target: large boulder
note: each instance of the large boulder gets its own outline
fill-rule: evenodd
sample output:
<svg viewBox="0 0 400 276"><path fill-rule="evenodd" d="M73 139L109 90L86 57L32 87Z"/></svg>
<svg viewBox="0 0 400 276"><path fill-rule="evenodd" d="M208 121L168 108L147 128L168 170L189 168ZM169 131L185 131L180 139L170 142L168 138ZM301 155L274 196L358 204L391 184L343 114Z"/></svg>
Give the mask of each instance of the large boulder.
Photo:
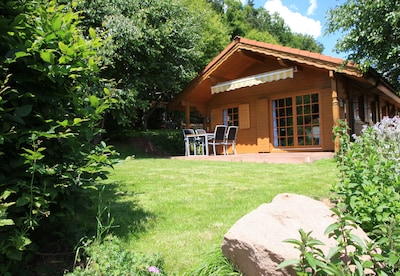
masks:
<svg viewBox="0 0 400 276"><path fill-rule="evenodd" d="M245 276L286 275L296 275L295 271L290 267L282 270L276 270L277 265L288 259L299 259L299 252L293 245L282 241L290 238L300 240L299 228L307 232L312 231L311 236L321 241L326 245L320 248L327 254L330 248L336 245L335 240L331 239L324 235L324 232L328 226L336 221L334 215L327 204L305 196L286 193L277 195L271 203L261 205L255 210L246 215L236 222L225 235L222 246L222 252ZM362 239L368 239L365 233L359 229L354 233Z"/></svg>

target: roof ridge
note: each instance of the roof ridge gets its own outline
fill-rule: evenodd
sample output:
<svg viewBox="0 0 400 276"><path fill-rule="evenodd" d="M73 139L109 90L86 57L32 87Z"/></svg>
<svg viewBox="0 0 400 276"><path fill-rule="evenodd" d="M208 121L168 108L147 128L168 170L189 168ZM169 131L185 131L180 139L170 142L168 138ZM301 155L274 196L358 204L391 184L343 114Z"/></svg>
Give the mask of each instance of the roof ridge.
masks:
<svg viewBox="0 0 400 276"><path fill-rule="evenodd" d="M287 46L258 41L238 36L233 40L237 43L247 44L250 45L269 49L278 51L297 55L329 62L333 63L344 64L345 60L315 52L307 51L309 50L304 50ZM354 65L350 66L353 67Z"/></svg>

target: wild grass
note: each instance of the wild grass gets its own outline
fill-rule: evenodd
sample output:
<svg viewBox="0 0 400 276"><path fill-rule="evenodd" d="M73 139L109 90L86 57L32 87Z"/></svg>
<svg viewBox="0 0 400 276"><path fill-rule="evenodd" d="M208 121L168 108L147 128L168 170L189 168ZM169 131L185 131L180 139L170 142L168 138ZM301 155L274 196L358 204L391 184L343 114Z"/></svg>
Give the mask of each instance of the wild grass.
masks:
<svg viewBox="0 0 400 276"><path fill-rule="evenodd" d="M159 253L164 257L167 275L183 275L197 266L206 258L206 253L220 246L224 235L237 220L263 203L269 203L277 194L286 192L307 195L316 199L329 197L329 190L334 182L337 171L334 160L324 160L311 164L276 164L233 162L200 161L149 158L141 159L123 160L116 165L106 184L111 213L118 227L113 232L123 240L126 248L150 254Z"/></svg>

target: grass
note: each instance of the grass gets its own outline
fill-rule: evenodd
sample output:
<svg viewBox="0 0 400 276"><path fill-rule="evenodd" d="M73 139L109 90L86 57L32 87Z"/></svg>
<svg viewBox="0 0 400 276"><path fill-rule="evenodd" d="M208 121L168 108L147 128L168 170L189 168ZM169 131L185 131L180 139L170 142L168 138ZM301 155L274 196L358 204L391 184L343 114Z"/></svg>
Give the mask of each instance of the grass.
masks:
<svg viewBox="0 0 400 276"><path fill-rule="evenodd" d="M227 162L215 162L148 158L121 161L114 167L106 186L112 215L119 226L113 232L123 239L127 248L150 254L161 253L165 260L165 265L168 275L183 275L205 259L205 254L220 246L224 235L237 220L263 203L269 203L277 194L287 192L307 195L318 200L329 196L329 190L335 179L336 167L333 160L322 160L312 164L278 164Z"/></svg>

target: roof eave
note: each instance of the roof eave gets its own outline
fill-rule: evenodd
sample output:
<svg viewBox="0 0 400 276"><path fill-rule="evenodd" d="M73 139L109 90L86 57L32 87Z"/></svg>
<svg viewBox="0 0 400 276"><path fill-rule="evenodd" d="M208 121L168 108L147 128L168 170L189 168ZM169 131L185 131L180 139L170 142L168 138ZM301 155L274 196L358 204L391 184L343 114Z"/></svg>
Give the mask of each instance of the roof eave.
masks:
<svg viewBox="0 0 400 276"><path fill-rule="evenodd" d="M400 104L400 97L394 91L393 93L394 89L393 86L375 70L373 68L369 68L368 72L365 74L364 78L371 84L375 86L379 90L397 103Z"/></svg>
<svg viewBox="0 0 400 276"><path fill-rule="evenodd" d="M175 108L180 105L185 96L190 93L190 91L202 81L206 79L211 73L214 70L218 67L218 64L222 63L227 57L228 56L234 51L235 46L237 46L238 40L235 39L218 55L201 71L200 71L194 79L186 85L182 91L177 95L175 99L168 104L168 108L172 109Z"/></svg>
<svg viewBox="0 0 400 276"><path fill-rule="evenodd" d="M181 104L183 99L200 83L206 79L221 64L234 52L239 49L243 49L277 57L298 63L336 72L359 78L363 78L370 82L356 64L347 62L345 60L328 56L321 54L293 48L257 41L239 37L235 37L235 39L198 74L176 97L168 106L170 108L176 108ZM400 98L393 91L390 85L377 73L371 69L372 75L378 75L381 81L380 88L382 92L400 104Z"/></svg>
<svg viewBox="0 0 400 276"><path fill-rule="evenodd" d="M323 69L330 70L337 72L346 74L358 77L362 77L362 72L355 64L349 63L342 59L328 56L318 53L311 52L304 50L296 49L284 46L272 44L261 42L257 42L244 38L237 38L237 42L240 42L240 48L265 54L275 56L295 62L312 66Z"/></svg>

